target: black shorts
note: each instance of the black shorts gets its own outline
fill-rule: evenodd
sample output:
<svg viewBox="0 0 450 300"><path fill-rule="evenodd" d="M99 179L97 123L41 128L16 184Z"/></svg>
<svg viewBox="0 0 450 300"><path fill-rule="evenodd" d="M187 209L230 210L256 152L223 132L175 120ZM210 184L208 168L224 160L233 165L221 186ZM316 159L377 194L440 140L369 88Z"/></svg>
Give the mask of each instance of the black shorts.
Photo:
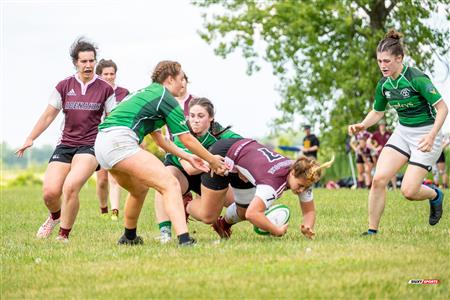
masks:
<svg viewBox="0 0 450 300"><path fill-rule="evenodd" d="M445 155L444 151L442 151L436 163L445 163Z"/></svg>
<svg viewBox="0 0 450 300"><path fill-rule="evenodd" d="M168 159L164 159L164 165L167 166L173 166L180 170L182 173L186 178L188 182L188 189L186 193L190 191L192 191L199 195L201 195L201 175L203 174L191 175L187 174L187 173L184 169L180 169L178 166L174 165L172 161Z"/></svg>
<svg viewBox="0 0 450 300"><path fill-rule="evenodd" d="M95 153L94 146L92 145L75 146L75 147L63 145L58 145L49 160L49 163L54 161L66 163L71 163L73 158L76 154L89 154L94 156L95 158ZM100 168L100 165L98 165L96 169L97 172Z"/></svg>
<svg viewBox="0 0 450 300"><path fill-rule="evenodd" d="M206 187L213 190L224 190L230 185L233 187L241 189L247 189L255 187L249 182L245 182L239 178L238 173L230 173L226 176L222 176L215 174L211 177L210 173L203 173L201 177L201 183ZM232 145L242 139L238 138L233 138L231 139L225 139L217 141L209 150L213 155L217 154L225 157L228 151Z"/></svg>
<svg viewBox="0 0 450 300"><path fill-rule="evenodd" d="M364 160L363 156L359 154L357 154L356 157L356 163L360 164L364 164L365 163ZM367 161L371 163L373 163L373 160L371 156L367 157L366 156Z"/></svg>

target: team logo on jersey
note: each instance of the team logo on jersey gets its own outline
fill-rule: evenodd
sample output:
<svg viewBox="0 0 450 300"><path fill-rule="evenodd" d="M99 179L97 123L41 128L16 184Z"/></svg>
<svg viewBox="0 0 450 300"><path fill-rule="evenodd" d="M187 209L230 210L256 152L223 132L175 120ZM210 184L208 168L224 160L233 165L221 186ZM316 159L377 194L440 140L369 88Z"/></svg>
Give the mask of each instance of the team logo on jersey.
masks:
<svg viewBox="0 0 450 300"><path fill-rule="evenodd" d="M268 160L270 162L277 161L275 160L283 159L283 156L277 153L274 153L269 150L266 148L259 148L258 151L262 153Z"/></svg>
<svg viewBox="0 0 450 300"><path fill-rule="evenodd" d="M432 84L431 84L427 86L427 92L431 93L432 94L437 94L437 92L435 88Z"/></svg>
<svg viewBox="0 0 450 300"><path fill-rule="evenodd" d="M410 90L407 88L405 88L400 91L401 95L405 98L408 98L410 95Z"/></svg>
<svg viewBox="0 0 450 300"><path fill-rule="evenodd" d="M67 96L76 96L76 94L73 88L67 93Z"/></svg>
<svg viewBox="0 0 450 300"><path fill-rule="evenodd" d="M391 92L390 91L387 91L385 92L386 98L391 98Z"/></svg>

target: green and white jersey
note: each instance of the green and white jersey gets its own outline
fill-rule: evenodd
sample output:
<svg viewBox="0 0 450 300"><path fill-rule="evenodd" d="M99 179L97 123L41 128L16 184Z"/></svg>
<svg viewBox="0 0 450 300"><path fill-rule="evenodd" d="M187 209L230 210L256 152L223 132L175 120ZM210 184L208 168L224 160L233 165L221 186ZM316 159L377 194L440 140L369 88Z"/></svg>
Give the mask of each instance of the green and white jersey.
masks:
<svg viewBox="0 0 450 300"><path fill-rule="evenodd" d="M118 126L131 128L139 138L139 143L141 143L144 137L148 134L161 128L162 126L167 125L174 136L184 133L189 132L183 112L179 104L166 88L157 83L153 83L147 87L130 94L118 104L99 126L99 129L102 130Z"/></svg>
<svg viewBox="0 0 450 300"><path fill-rule="evenodd" d="M374 105L373 107L375 111L384 112L388 104L397 111L400 124L410 127L418 127L433 124L436 116L436 109L433 107L442 97L432 83L428 76L419 70L415 68L404 66L402 71L398 78L394 80L389 77L383 77L378 83L376 89Z"/></svg>
<svg viewBox="0 0 450 300"><path fill-rule="evenodd" d="M242 138L240 135L228 129L217 137L211 134L209 131L204 135L200 137L196 137L199 142L207 149L213 145L216 142L221 139L236 138ZM171 163L180 169L183 168L180 162L180 158L170 153L166 155L166 160L173 162ZM182 149L184 151L188 153L193 153L185 147L179 138L179 137L175 136L173 141L175 145ZM219 132L224 129L219 123L215 122L214 127L215 132Z"/></svg>

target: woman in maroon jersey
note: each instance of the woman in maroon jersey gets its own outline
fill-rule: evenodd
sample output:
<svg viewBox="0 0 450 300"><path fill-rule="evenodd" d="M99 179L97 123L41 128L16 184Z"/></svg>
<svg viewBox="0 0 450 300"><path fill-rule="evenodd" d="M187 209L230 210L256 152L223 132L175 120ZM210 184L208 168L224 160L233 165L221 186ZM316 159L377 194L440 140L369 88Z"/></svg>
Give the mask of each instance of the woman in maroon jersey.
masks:
<svg viewBox="0 0 450 300"><path fill-rule="evenodd" d="M374 161L375 161L371 144L367 141L371 138L371 134L367 131L364 131L359 133L351 140L350 145L355 152L356 156L356 163L358 175L357 182L357 187L362 188L366 187L370 189L371 184L372 180L372 172L374 165Z"/></svg>
<svg viewBox="0 0 450 300"><path fill-rule="evenodd" d="M111 207L111 218L114 222L118 220L121 188L113 176L110 175L109 172L101 168L101 169L96 172L97 177L96 186L96 190L102 216L108 216L108 204L107 206L108 191L109 189L109 195ZM121 102L130 92L126 89L115 84L117 70L117 66L114 61L110 60L101 59L96 67L96 74L109 83L113 87L117 103Z"/></svg>
<svg viewBox="0 0 450 300"><path fill-rule="evenodd" d="M215 231L223 238L229 238L231 234L231 225L246 219L259 228L276 236L283 236L287 230L287 224L279 227L271 223L263 212L272 205L273 201L279 198L285 190L290 189L298 195L303 216L301 231L308 238L314 238L315 209L312 190L312 185L319 180L323 169L331 166L333 161L320 165L313 158L301 157L294 161L268 149L253 139L231 138L217 141L210 150L211 153L218 154L225 157L225 162L231 170L227 176L219 176L206 173L202 174L201 197L194 199L187 207L187 212L196 219L208 224L212 224ZM219 217L225 202L227 191L231 185L235 199L235 203L229 206L224 217Z"/></svg>
<svg viewBox="0 0 450 300"><path fill-rule="evenodd" d="M98 166L94 150L95 139L98 132L98 126L104 114L110 112L115 104L114 90L109 84L95 75L94 70L96 62L96 47L91 43L80 37L71 46L70 55L77 71L75 75L70 76L58 83L50 98L48 106L35 125L23 145L16 152L17 156L22 157L26 149L32 146L35 139L43 133L53 121L62 109L64 116L64 124L62 135L54 152L51 157L44 177L43 190L44 203L49 211L49 216L36 233L38 238L48 238L56 225L61 223L57 240L68 242L68 237L76 218L79 208L79 191Z"/></svg>

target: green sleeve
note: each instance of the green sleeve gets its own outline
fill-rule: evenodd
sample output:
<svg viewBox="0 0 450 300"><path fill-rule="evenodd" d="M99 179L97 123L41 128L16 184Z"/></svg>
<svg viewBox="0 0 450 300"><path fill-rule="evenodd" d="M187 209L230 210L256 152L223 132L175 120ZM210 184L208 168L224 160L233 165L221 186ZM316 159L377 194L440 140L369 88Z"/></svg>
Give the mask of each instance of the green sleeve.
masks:
<svg viewBox="0 0 450 300"><path fill-rule="evenodd" d="M384 112L386 108L387 102L387 100L384 94L383 93L383 87L382 89L383 84L381 80L380 80L377 85L375 93L375 97L373 107L374 110L380 112Z"/></svg>
<svg viewBox="0 0 450 300"><path fill-rule="evenodd" d="M431 81L427 76L422 76L420 77L416 77L412 80L412 84L415 89L426 99L429 104L433 105L442 98L441 94L439 93Z"/></svg>
<svg viewBox="0 0 450 300"><path fill-rule="evenodd" d="M226 131L222 133L219 137L219 139L223 139L236 138L241 138L243 137L238 134L230 130L226 130Z"/></svg>
<svg viewBox="0 0 450 300"><path fill-rule="evenodd" d="M160 104L159 103L158 111L165 119L167 125L170 130L171 134L174 136L184 133L189 132L183 112L179 104L173 96L166 90L166 93Z"/></svg>

